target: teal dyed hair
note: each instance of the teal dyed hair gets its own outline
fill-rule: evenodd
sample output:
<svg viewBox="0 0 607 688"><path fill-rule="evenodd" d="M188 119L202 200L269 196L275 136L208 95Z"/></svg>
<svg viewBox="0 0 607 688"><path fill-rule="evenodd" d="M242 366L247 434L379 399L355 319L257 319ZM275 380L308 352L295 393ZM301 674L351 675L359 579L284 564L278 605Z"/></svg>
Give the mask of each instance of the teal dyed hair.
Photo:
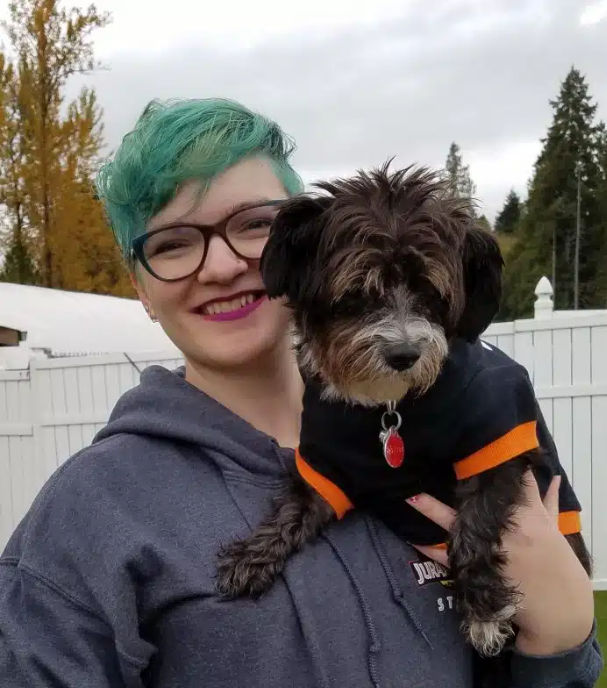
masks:
<svg viewBox="0 0 607 688"><path fill-rule="evenodd" d="M201 181L203 191L213 178L242 159L255 154L266 156L270 161L278 178L290 196L303 190L302 182L289 163L289 158L294 149L294 143L274 122L232 101L221 99L199 99L201 100L152 101L146 108L131 132L125 136L113 159L104 164L97 175L96 186L98 195L104 204L112 230L125 259L129 260L132 240L144 231L148 221L170 201L180 184L187 180L196 179Z"/></svg>

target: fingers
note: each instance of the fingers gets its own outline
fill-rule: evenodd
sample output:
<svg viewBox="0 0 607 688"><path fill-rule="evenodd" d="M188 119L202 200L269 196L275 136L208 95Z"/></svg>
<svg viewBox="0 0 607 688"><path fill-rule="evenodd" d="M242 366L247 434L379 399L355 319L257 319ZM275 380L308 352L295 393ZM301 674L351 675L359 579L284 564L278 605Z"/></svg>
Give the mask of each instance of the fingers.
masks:
<svg viewBox="0 0 607 688"><path fill-rule="evenodd" d="M456 514L455 510L426 493L422 493L406 500L408 504L444 529L450 531L455 520Z"/></svg>
<svg viewBox="0 0 607 688"><path fill-rule="evenodd" d="M558 523L559 513L559 492L562 479L560 475L556 475L552 480L543 500L544 507L553 519Z"/></svg>
<svg viewBox="0 0 607 688"><path fill-rule="evenodd" d="M536 479L531 469L529 469L524 473L522 481L524 496L528 504L541 503L541 497Z"/></svg>
<svg viewBox="0 0 607 688"><path fill-rule="evenodd" d="M411 545L416 549L423 554L429 558L434 560L441 564L447 568L449 567L449 563L446 549L429 546L415 545Z"/></svg>
<svg viewBox="0 0 607 688"><path fill-rule="evenodd" d="M532 471L528 470L524 475L523 480L523 494L527 506L533 509L541 509L540 504L554 521L558 523L559 511L559 492L561 480L561 476L554 476L546 493L542 501L537 482Z"/></svg>
<svg viewBox="0 0 607 688"><path fill-rule="evenodd" d="M523 478L523 491L528 507L540 506L543 502L543 507L553 520L558 523L559 511L559 491L561 480L561 476L554 477L542 502L537 482L532 471L528 469ZM456 510L424 492L406 500L409 505L440 526L448 532L452 529L456 516ZM448 560L447 553L444 549L428 546L413 545L418 551L443 565L448 567Z"/></svg>

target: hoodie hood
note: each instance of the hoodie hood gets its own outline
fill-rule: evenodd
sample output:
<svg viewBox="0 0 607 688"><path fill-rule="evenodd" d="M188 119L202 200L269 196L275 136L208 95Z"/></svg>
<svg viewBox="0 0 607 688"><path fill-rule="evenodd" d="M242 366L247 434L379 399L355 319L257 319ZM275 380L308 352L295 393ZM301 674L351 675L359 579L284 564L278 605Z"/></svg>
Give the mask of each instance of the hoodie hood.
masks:
<svg viewBox="0 0 607 688"><path fill-rule="evenodd" d="M279 447L275 439L257 430L247 422L185 380L185 369L181 367L173 371L155 365L143 370L139 385L125 393L117 403L106 426L94 437L93 444L119 434L146 436L174 444L194 445L202 449L201 454L215 462L222 472L248 473L257 476L285 480L294 461L292 450Z"/></svg>

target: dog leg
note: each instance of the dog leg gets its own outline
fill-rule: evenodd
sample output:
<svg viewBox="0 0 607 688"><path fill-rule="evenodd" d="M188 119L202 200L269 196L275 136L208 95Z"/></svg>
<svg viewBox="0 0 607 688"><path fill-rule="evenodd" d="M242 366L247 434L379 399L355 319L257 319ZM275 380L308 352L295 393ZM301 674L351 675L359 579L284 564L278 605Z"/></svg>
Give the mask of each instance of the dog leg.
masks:
<svg viewBox="0 0 607 688"><path fill-rule="evenodd" d="M540 454L534 451L493 470L470 479L461 484L458 490L459 510L450 545L450 558L460 606L464 618L463 627L471 643L482 656L498 655L509 636L513 634L512 619L518 608L518 593L502 579L501 571L505 558L500 549L502 531L507 527L516 504L520 503L522 487L522 477L527 468L539 460ZM590 555L581 534L577 533L565 536L589 576L592 568Z"/></svg>
<svg viewBox="0 0 607 688"><path fill-rule="evenodd" d="M508 638L513 634L512 620L518 608L520 595L512 585L507 584L501 573L506 558L501 549L501 536L509 524L516 504L520 503L522 490L522 478L532 459L532 452L492 470L466 480L458 487L458 513L449 545L450 564L454 576L459 608L463 616L462 627L470 642L482 656L493 656L499 654Z"/></svg>
<svg viewBox="0 0 607 688"><path fill-rule="evenodd" d="M333 510L323 498L303 481L296 478L285 496L277 500L273 514L248 538L234 542L221 550L218 556L217 590L225 597L233 598L245 595L256 598L268 590L283 569L289 556L318 535L320 531L334 516Z"/></svg>

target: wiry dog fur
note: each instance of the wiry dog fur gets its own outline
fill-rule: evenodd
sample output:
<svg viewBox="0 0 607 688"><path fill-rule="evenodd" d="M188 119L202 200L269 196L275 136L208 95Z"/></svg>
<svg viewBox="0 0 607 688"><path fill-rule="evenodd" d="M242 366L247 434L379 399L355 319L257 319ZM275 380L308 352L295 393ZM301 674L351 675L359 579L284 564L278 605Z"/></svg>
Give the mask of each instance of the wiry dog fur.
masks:
<svg viewBox="0 0 607 688"><path fill-rule="evenodd" d="M501 291L502 256L493 237L476 226L469 201L453 197L443 179L424 169L408 169L389 174L387 167L346 180L318 184L324 195L298 197L287 203L278 216L262 260L262 273L270 297L286 297L294 312L299 362L304 375L322 380L325 394L333 398L365 405L382 404L409 394L422 395L435 383L454 336L474 341L491 322L498 308ZM457 498L458 514L449 544L449 556L465 630L472 644L485 656L499 653L512 630L512 620L519 603L517 592L500 575L505 558L500 549L501 533L510 526L514 507L520 502L523 474L538 458L535 450L490 471L461 482ZM218 589L227 596L258 595L265 591L282 569L289 555L315 536L334 514L318 494L297 478L291 492L280 501L271 517L248 539L229 545L219 554ZM587 571L590 567L589 558L580 535L568 536Z"/></svg>

